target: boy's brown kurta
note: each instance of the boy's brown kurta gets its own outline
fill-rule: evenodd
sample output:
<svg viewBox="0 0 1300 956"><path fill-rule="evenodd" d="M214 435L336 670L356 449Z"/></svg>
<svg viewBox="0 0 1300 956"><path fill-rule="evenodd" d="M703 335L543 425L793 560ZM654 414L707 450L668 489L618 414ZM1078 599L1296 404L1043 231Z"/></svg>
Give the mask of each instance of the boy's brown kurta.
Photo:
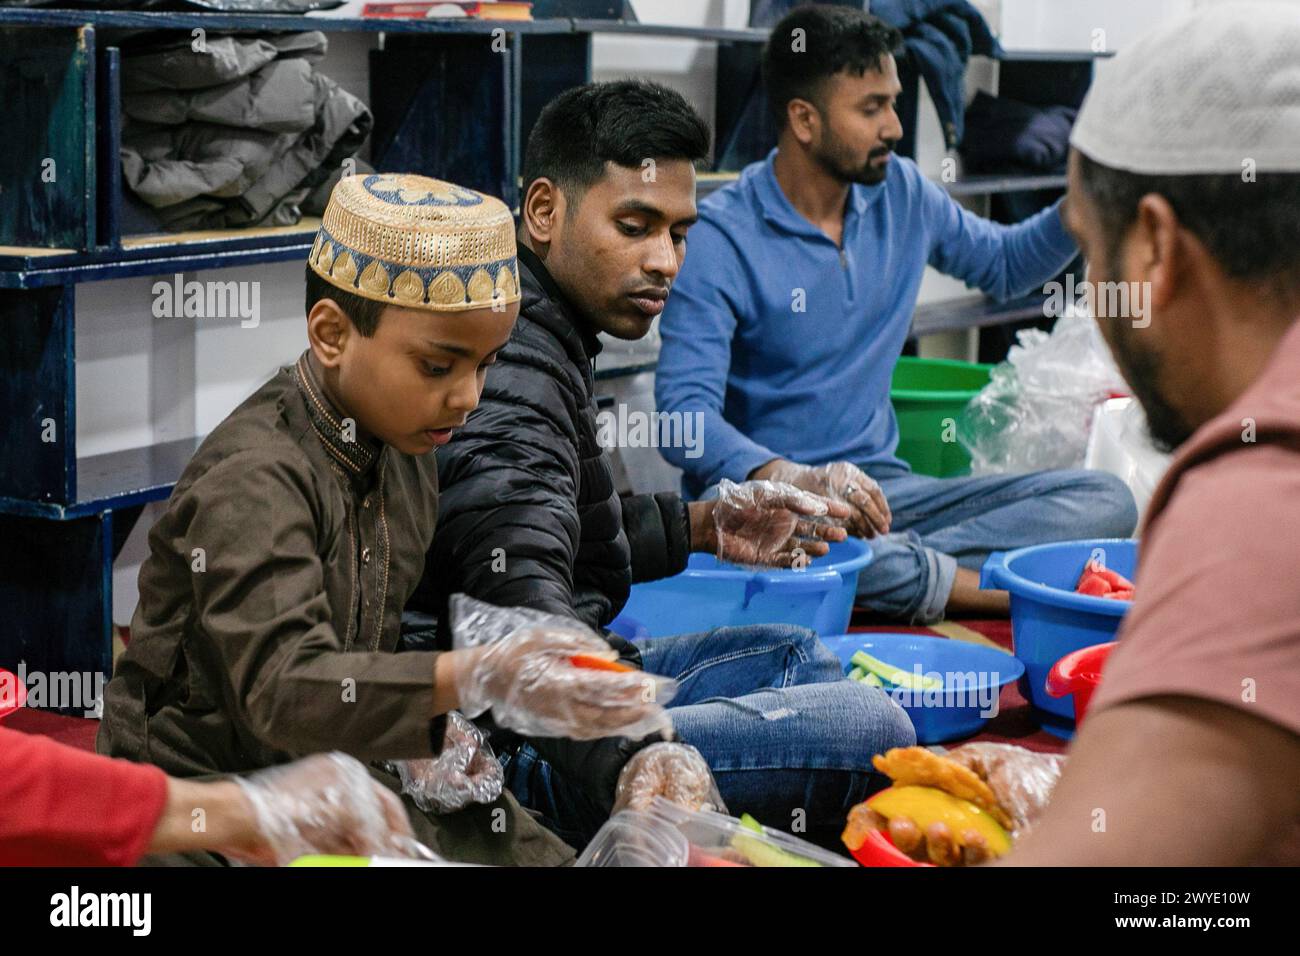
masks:
<svg viewBox="0 0 1300 956"><path fill-rule="evenodd" d="M427 758L441 741L442 721L431 721L435 652L395 653L402 609L420 577L438 512L434 456L412 457L355 435L355 425L338 414L314 379L305 354L240 405L202 444L172 492L166 513L149 533L150 555L143 565L130 643L106 691L104 716L97 743L100 752L155 764L171 774L185 777L256 770L319 751L341 750L363 760ZM412 822L423 841L457 847L458 859L476 862L559 863L572 854L505 797L496 818L485 808Z"/></svg>

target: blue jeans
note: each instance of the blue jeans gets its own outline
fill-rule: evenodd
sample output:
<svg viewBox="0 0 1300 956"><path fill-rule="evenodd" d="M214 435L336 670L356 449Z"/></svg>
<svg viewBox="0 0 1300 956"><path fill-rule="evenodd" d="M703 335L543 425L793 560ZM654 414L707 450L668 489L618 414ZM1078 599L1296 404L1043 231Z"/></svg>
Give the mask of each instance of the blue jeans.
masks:
<svg viewBox="0 0 1300 956"><path fill-rule="evenodd" d="M910 624L928 624L942 619L958 567L978 570L990 553L1062 540L1130 536L1137 525L1137 511L1130 489L1114 475L1096 470L1060 470L980 477L938 478L916 474L902 466L862 466L880 485L894 515L890 534L871 540L873 559L859 576L857 603Z"/></svg>
<svg viewBox="0 0 1300 956"><path fill-rule="evenodd" d="M825 846L835 847L849 809L889 782L872 768L871 755L915 743L915 732L905 712L882 691L844 679L840 660L807 629L782 624L719 628L708 632L636 641L646 671L676 678L680 689L667 706L679 739L696 746L711 767L724 801L733 814L748 812L767 825L790 831ZM576 848L584 846L608 816L602 808L525 745L504 761L506 784L523 805L539 813L543 823Z"/></svg>

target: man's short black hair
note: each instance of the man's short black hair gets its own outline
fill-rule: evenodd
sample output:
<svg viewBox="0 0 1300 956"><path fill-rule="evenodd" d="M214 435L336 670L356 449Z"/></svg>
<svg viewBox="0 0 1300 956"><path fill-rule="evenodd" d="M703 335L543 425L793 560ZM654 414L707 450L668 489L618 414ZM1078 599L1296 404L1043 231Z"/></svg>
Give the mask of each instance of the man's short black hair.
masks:
<svg viewBox="0 0 1300 956"><path fill-rule="evenodd" d="M788 105L792 99L805 99L823 108L822 92L825 82L836 73L848 72L860 77L869 70L880 70L885 57L893 55L903 44L902 34L896 29L859 9L840 6L806 5L793 9L774 27L763 52L762 69L769 107L779 130L786 126Z"/></svg>
<svg viewBox="0 0 1300 956"><path fill-rule="evenodd" d="M535 180L545 177L576 198L604 175L606 161L628 168L640 168L646 159L700 161L709 153L710 135L707 123L682 95L662 85L638 79L587 84L564 91L543 109L527 140L522 171L524 195Z"/></svg>
<svg viewBox="0 0 1300 956"><path fill-rule="evenodd" d="M1078 152L1081 185L1097 214L1109 270L1115 269L1125 233L1136 220L1138 202L1151 192L1165 197L1183 225L1197 237L1229 276L1240 281L1258 281L1289 297L1300 294L1300 174L1261 172L1250 182L1241 174L1149 175L1119 170L1099 163Z"/></svg>
<svg viewBox="0 0 1300 956"><path fill-rule="evenodd" d="M323 279L308 264L305 276L305 314L309 314L316 303L322 299L331 299L335 301L363 337L372 337L377 329L382 313L386 307L384 303L357 295L339 288Z"/></svg>

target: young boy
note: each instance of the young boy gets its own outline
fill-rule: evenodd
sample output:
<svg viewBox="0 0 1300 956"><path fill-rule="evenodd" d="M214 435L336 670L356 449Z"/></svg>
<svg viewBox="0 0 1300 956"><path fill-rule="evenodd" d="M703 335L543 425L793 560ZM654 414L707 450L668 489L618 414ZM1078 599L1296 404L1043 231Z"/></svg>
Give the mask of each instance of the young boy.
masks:
<svg viewBox="0 0 1300 956"><path fill-rule="evenodd" d="M466 740L446 718L453 708L531 727L538 720L567 735L602 737L618 726L655 721L659 705L643 702L643 681L632 675L574 668L568 658L578 650L611 655L605 642L573 633L523 631L488 649L395 654L402 608L419 580L437 516L437 478L432 454L477 405L485 370L510 337L520 298L513 219L501 201L446 183L409 174L344 178L333 192L305 273L308 350L250 397L208 436L176 485L166 513L151 532L130 645L108 687L99 751L155 764L178 777L249 772L316 751L341 750L363 760L421 760ZM416 837L444 856L468 862L558 864L572 853L497 790L484 801L436 818L411 810ZM574 697L591 704L575 717ZM185 862L224 862L210 855Z"/></svg>

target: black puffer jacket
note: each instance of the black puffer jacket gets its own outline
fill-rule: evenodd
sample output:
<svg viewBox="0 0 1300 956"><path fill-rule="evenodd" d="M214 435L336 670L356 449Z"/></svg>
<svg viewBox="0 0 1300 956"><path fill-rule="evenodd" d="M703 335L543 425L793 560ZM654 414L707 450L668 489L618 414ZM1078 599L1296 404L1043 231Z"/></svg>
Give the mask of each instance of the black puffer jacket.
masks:
<svg viewBox="0 0 1300 956"><path fill-rule="evenodd" d="M540 260L526 247L520 247L521 314L510 341L488 373L480 405L437 456L440 487L439 519L421 585L410 607L446 619L446 599L458 591L501 606L525 606L573 617L598 630L610 622L625 603L631 583L672 575L686 567L690 537L688 509L676 493L620 497L616 492L609 458L598 442L592 361L602 347L595 335L573 311ZM612 803L614 783L624 761L642 744L616 740L587 743L547 740L531 741L547 760L607 808ZM640 664L635 648L616 636L607 635L624 659ZM498 747L511 745L496 736Z"/></svg>

